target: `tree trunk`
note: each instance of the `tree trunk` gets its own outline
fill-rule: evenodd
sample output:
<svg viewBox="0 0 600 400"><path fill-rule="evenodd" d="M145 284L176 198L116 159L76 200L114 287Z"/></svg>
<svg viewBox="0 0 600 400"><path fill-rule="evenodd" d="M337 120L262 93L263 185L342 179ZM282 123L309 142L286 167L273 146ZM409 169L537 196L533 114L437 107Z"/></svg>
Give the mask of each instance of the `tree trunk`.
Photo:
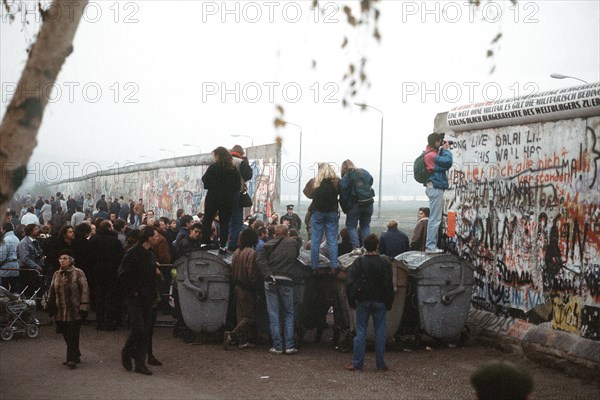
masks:
<svg viewBox="0 0 600 400"><path fill-rule="evenodd" d="M43 21L38 38L30 50L28 59L17 87L0 125L0 221L4 219L4 211L27 175L27 164L37 143L37 135L52 86L66 59L73 51L73 40L88 0L54 0L49 9L41 14Z"/></svg>

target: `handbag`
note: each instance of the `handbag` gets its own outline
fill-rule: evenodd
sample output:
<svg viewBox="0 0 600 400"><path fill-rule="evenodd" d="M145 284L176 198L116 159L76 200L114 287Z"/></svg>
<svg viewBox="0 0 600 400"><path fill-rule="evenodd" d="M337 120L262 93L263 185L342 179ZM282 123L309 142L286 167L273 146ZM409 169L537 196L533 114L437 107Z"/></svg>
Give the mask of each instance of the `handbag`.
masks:
<svg viewBox="0 0 600 400"><path fill-rule="evenodd" d="M240 203L239 201L240 208L244 208L251 207L253 204L252 200L250 196L246 191L240 193Z"/></svg>

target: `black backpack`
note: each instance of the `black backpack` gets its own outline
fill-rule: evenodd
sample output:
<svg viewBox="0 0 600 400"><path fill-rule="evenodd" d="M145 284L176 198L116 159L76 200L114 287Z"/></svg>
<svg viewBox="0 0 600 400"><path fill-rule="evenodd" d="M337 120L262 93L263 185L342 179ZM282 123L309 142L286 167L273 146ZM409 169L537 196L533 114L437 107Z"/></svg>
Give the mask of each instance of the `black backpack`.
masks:
<svg viewBox="0 0 600 400"><path fill-rule="evenodd" d="M431 150L427 152L423 151L421 155L415 159L413 166L414 178L418 183L425 184L427 180L431 175L427 170L424 157L427 154L435 150Z"/></svg>

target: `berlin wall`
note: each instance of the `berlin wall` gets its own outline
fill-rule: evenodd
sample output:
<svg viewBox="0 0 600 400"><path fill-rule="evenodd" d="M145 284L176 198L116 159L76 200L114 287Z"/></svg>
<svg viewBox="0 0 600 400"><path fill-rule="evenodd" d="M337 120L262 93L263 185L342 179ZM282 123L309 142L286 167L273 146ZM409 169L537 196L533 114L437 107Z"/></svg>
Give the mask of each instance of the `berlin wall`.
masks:
<svg viewBox="0 0 600 400"><path fill-rule="evenodd" d="M452 135L456 140L451 148L454 158L454 166L449 172L450 189L445 193L444 225L449 214L456 214L456 234L448 241L458 254L472 261L476 269L472 303L475 311L484 310L511 322L512 329L519 329L519 324L542 324L553 330L563 331L596 341L600 340L600 82L523 97L457 107L436 117L435 131Z"/></svg>
<svg viewBox="0 0 600 400"><path fill-rule="evenodd" d="M127 165L122 168L103 171L82 177L59 182L50 186L54 192L59 192L75 195L91 193L94 200L98 200L102 194L113 198L123 196L125 200L132 199L137 202L139 198L143 199L146 210L153 209L156 215L174 218L177 209L181 208L190 215L203 211L205 193L202 181L202 177L208 167L213 161L212 154L203 154L162 160L148 163ZM270 144L245 149L253 172L253 178L248 184L248 192L253 200L253 205L247 212L268 216L278 208L280 191L281 155L281 144Z"/></svg>

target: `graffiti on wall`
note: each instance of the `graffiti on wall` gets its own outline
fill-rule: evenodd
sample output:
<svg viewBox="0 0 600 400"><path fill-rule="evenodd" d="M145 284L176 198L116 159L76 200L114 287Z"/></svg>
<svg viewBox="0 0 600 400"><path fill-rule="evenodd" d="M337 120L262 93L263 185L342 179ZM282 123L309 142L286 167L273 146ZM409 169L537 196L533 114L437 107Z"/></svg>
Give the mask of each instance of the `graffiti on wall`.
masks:
<svg viewBox="0 0 600 400"><path fill-rule="evenodd" d="M115 174L88 178L70 182L62 182L56 185L56 191L76 195L90 193L94 199L99 199L103 193L107 199L123 196L125 200L131 199L135 201L142 197L146 210L153 209L156 215L175 218L177 209L182 208L186 214L193 215L203 211L205 194L202 177L209 165L195 165L189 166L157 168L150 170L138 170L135 166ZM253 199L253 207L246 210L246 213L264 212L268 216L276 207L279 201L279 195L277 175L277 157L249 160L253 170L253 178L248 183L248 192Z"/></svg>
<svg viewBox="0 0 600 400"><path fill-rule="evenodd" d="M600 340L600 118L594 117L458 133L452 150L456 164L449 174L450 188L446 193L446 208L457 212L456 237L452 244L460 254L472 261L476 268L473 303L477 308L526 320L534 323L551 322L552 328L577 333L584 337Z"/></svg>

